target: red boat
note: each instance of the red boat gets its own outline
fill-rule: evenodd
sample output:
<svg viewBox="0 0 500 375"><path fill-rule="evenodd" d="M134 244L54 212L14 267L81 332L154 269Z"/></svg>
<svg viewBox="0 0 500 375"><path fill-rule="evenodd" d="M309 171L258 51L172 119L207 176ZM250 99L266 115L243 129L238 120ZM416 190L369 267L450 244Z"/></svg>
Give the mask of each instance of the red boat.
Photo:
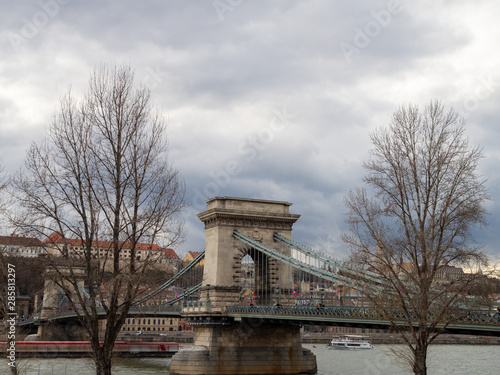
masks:
<svg viewBox="0 0 500 375"><path fill-rule="evenodd" d="M89 357L93 353L91 347L90 342L86 341L19 341L15 343L16 351L16 356L21 357ZM113 355L116 357L169 357L177 353L180 348L179 343L173 342L116 342L113 349ZM7 346L7 342L0 342L0 352L6 353Z"/></svg>

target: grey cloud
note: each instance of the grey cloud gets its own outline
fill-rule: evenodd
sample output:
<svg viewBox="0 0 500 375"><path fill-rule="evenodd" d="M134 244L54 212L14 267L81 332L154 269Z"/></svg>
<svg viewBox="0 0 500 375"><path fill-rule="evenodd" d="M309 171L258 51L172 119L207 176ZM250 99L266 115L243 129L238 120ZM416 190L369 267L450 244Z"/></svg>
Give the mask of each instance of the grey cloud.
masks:
<svg viewBox="0 0 500 375"><path fill-rule="evenodd" d="M71 83L75 94L85 91L89 71L97 64L127 61L135 68L137 80L151 88L154 101L166 114L169 124L171 158L186 178L190 202L197 202L185 215L188 234L183 250L198 250L204 246L203 228L195 214L204 208L203 200L211 194L283 200L293 202L292 211L303 215L295 226L294 237L311 246L320 247L341 256L346 254L339 233L345 229L342 198L352 188L361 184L363 174L362 163L368 158L369 132L386 124L397 107L408 102L423 104L436 96L458 108L475 96L480 77L499 74L492 70L500 60L495 48L471 57L477 66L477 81L471 80L470 66L456 60L461 52L479 43L465 14L460 14L462 3L443 1L417 3L401 0L403 11L391 16L390 23L378 31L349 63L339 46L343 42L354 44L356 29L364 30L374 17L387 9L388 1L360 2L330 1L243 1L220 16L211 1L66 1L44 26L18 50L12 48L8 36L22 31L24 17L30 21L41 9L39 3L10 2L0 17L0 50L4 57L0 63L0 145L4 161L12 171L20 167L25 147L44 133L44 129L61 96ZM493 199L498 200L498 127L500 90L494 84L487 98L483 89L473 111L466 112L474 141L484 145L486 159L480 168L491 181ZM271 142L263 141L256 147L249 144L249 137L266 134L275 111L284 109L295 116L286 128L275 133ZM497 227L500 209L496 203L491 203L490 227L477 233L478 242L487 242L488 253L499 255ZM476 5L479 10L494 6L494 1L483 0ZM31 111L28 124L23 110ZM223 174L232 172L227 182ZM461 81L470 82L461 89Z"/></svg>

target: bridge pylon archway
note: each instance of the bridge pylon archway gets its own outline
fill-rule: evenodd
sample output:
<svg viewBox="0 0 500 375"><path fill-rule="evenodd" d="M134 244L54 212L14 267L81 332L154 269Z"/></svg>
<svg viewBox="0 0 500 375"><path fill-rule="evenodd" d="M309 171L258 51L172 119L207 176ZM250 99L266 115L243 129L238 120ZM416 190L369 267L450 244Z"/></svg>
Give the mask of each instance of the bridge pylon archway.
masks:
<svg viewBox="0 0 500 375"><path fill-rule="evenodd" d="M290 239L293 224L297 221L300 215L290 213L289 208L292 204L287 202L241 198L215 197L207 201L207 210L197 215L205 225L206 236L205 249L205 264L202 291L202 296L209 292L213 312L224 311L225 306L238 304L240 299L241 261L246 254L250 255L255 262L256 287L257 303L269 304L277 298L276 294L293 287L288 267L264 256L258 256L257 251L244 244L232 235L235 230L240 232L268 247L276 249L290 256L290 249L274 241L272 234L276 232Z"/></svg>
<svg viewBox="0 0 500 375"><path fill-rule="evenodd" d="M40 324L38 328L37 336L42 340L55 340L61 341L82 340L86 338L86 333L79 323L74 321L66 323L49 323L50 319L56 315L61 307L61 302L65 300L69 303L64 290L71 291L76 287L64 278L70 276L78 287L83 289L85 276L85 267L77 266L58 266L56 270L53 266L48 266L44 273L44 294L39 318Z"/></svg>
<svg viewBox="0 0 500 375"><path fill-rule="evenodd" d="M204 374L208 375L279 374L314 374L317 370L316 358L309 350L302 348L300 330L300 325L287 323L270 323L257 319L234 321L226 317L226 307L241 304L240 285L242 274L241 262L247 254L255 261L255 302L264 305L273 305L274 301L290 297L289 291L293 286L293 278L290 266L265 255L253 247L238 240L233 234L237 231L262 244L290 256L292 250L273 239L273 234L278 233L287 238L291 237L292 226L300 216L289 212L291 203L279 201L223 197L215 197L207 201L207 210L197 215L205 225L206 236L204 272L201 295L206 297L205 306L196 311L191 309L187 312L182 312L184 317L194 322L195 336L193 347L179 352L171 360L170 375Z"/></svg>

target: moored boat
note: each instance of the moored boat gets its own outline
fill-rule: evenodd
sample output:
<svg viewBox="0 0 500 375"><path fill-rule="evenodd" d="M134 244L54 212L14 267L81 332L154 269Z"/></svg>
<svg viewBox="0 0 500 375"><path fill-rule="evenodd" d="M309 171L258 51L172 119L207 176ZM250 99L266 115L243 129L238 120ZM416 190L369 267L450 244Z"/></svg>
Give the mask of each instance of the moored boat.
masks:
<svg viewBox="0 0 500 375"><path fill-rule="evenodd" d="M88 357L94 355L89 341L16 341L15 347L16 356L21 357ZM118 357L171 357L180 350L180 344L176 342L115 342L113 349L113 356ZM7 348L7 342L0 342L0 351L5 353Z"/></svg>
<svg viewBox="0 0 500 375"><path fill-rule="evenodd" d="M368 336L354 335L343 335L341 336L334 336L331 341L331 342L326 345L330 349L350 350L365 349L374 349L373 345L368 341Z"/></svg>

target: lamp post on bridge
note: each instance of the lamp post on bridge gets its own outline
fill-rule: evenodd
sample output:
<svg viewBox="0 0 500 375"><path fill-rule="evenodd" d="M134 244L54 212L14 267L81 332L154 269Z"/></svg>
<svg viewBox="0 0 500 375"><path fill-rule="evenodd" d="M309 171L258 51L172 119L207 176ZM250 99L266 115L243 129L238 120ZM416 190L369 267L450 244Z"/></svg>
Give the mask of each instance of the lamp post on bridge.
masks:
<svg viewBox="0 0 500 375"><path fill-rule="evenodd" d="M208 284L206 285L207 289L207 293L205 305L205 311L210 311L211 309L211 302L209 292L210 284Z"/></svg>
<svg viewBox="0 0 500 375"><path fill-rule="evenodd" d="M280 302L281 302L280 299L280 287L275 287L276 301L276 306L280 306L281 305Z"/></svg>

